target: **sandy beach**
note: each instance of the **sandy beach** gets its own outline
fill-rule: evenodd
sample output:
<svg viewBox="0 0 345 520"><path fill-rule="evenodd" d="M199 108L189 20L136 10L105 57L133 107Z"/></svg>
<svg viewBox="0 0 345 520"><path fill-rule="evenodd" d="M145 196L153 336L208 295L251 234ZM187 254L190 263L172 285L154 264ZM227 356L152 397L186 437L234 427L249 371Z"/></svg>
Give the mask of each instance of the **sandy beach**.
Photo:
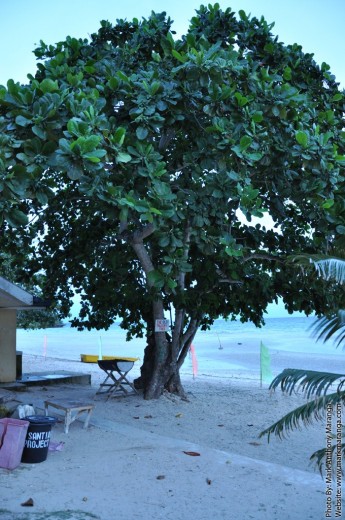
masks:
<svg viewBox="0 0 345 520"><path fill-rule="evenodd" d="M166 394L156 401L144 401L141 394L107 399L104 395L94 396L104 376L97 365L38 356L23 355L23 370L68 370L91 373L91 385L63 385L28 387L26 391L15 393L16 400L33 405L37 414L43 413L44 400L58 398L77 399L95 404L89 428L83 429L83 417L71 425L68 435L64 433L62 416L53 408L49 414L60 418L52 429L51 444L63 443L61 451L49 451L46 461L35 464L22 464L13 471L0 469L0 520L25 519L114 519L118 517L149 519L199 520L220 519L317 520L325 518L326 502L326 484L316 469L308 463L310 454L325 445L325 424L321 422L295 432L286 441L272 438L269 444L258 436L261 431L305 400L301 395L286 396L278 392L271 394L267 387L243 373L230 378L214 372L211 376L202 374L195 378L185 369L182 379L189 398L187 402ZM138 362L131 372L131 379L136 377L140 366ZM20 505L31 497L35 505L28 507Z"/></svg>

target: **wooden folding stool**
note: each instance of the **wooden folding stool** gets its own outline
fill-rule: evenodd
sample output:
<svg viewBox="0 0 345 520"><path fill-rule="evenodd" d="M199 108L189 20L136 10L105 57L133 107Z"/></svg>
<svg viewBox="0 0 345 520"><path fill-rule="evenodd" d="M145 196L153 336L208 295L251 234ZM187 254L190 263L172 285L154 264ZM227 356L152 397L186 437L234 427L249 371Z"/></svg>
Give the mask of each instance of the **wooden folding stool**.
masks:
<svg viewBox="0 0 345 520"><path fill-rule="evenodd" d="M137 392L132 382L127 379L128 372L133 368L135 360L123 358L115 358L117 359L105 360L98 360L98 365L107 375L103 383L101 383L96 395L103 394L107 394L107 399L114 396L114 394L126 395L136 394Z"/></svg>

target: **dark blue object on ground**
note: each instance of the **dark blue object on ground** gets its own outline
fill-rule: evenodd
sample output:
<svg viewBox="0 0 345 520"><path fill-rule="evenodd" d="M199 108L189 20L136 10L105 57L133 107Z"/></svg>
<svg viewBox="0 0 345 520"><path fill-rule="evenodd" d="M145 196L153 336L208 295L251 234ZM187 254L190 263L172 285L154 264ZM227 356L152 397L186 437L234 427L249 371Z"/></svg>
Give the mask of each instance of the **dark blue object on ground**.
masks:
<svg viewBox="0 0 345 520"><path fill-rule="evenodd" d="M47 457L52 426L57 422L56 418L50 416L36 415L28 416L23 420L29 421L29 425L28 429L21 461L25 463L37 463L45 461Z"/></svg>

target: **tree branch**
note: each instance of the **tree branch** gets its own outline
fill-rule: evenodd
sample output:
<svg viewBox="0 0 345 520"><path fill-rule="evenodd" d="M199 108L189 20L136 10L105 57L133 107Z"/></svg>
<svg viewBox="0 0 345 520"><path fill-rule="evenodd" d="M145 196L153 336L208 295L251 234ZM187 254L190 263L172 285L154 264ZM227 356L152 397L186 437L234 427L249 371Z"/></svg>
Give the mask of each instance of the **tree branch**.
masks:
<svg viewBox="0 0 345 520"><path fill-rule="evenodd" d="M137 230L133 232L130 240L133 244L136 243L142 243L144 239L151 235L154 231L155 227L153 223L150 223L140 229Z"/></svg>
<svg viewBox="0 0 345 520"><path fill-rule="evenodd" d="M189 350L191 344L194 338L200 324L200 320L195 319L191 319L185 334L183 334L181 342L182 348L177 362L178 366L179 370L180 369L184 361Z"/></svg>
<svg viewBox="0 0 345 520"><path fill-rule="evenodd" d="M268 260L280 262L281 262L282 264L283 260L273 255L257 254L254 253L245 257L243 257L243 262L246 262L252 260Z"/></svg>
<svg viewBox="0 0 345 520"><path fill-rule="evenodd" d="M188 260L190 245L190 239L191 231L190 222L191 221L187 220L184 232L184 241L183 254L183 258L186 262ZM179 273L178 280L178 285L181 291L185 288L185 281L186 273L182 271Z"/></svg>

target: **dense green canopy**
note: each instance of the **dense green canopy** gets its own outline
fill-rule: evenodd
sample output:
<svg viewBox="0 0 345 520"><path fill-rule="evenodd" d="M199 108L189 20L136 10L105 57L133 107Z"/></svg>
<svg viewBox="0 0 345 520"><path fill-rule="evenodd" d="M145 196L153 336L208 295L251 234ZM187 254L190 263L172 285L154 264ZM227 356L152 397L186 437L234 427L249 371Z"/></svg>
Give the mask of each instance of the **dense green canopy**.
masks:
<svg viewBox="0 0 345 520"><path fill-rule="evenodd" d="M302 275L284 259L293 252L326 252L337 237L344 234L344 96L326 64L319 65L296 44L284 46L271 34L272 26L263 19L250 18L241 10L238 18L230 8L223 12L218 5L199 8L185 36L174 40L171 20L163 13L132 21L101 22L101 27L89 40L69 37L53 46L42 42L35 53L40 62L26 86L10 82L0 89L0 164L2 191L0 206L3 217L4 244L15 250L14 234L21 237L29 274L43 269L46 274L46 295L61 300L63 313L68 314L74 291L81 294L82 310L74 325L81 327L107 327L119 316L130 335L147 333L149 343L141 383L148 398L160 395L164 387L181 392L178 374L198 326L207 327L216 317L225 316L261 323L267 305L281 295L289 311L324 312L337 296L334 289L324 292L324 281ZM155 321L168 316L171 309L174 321L170 334L155 331ZM31 258L25 250L33 239ZM274 221L274 227L267 226L267 215Z"/></svg>

